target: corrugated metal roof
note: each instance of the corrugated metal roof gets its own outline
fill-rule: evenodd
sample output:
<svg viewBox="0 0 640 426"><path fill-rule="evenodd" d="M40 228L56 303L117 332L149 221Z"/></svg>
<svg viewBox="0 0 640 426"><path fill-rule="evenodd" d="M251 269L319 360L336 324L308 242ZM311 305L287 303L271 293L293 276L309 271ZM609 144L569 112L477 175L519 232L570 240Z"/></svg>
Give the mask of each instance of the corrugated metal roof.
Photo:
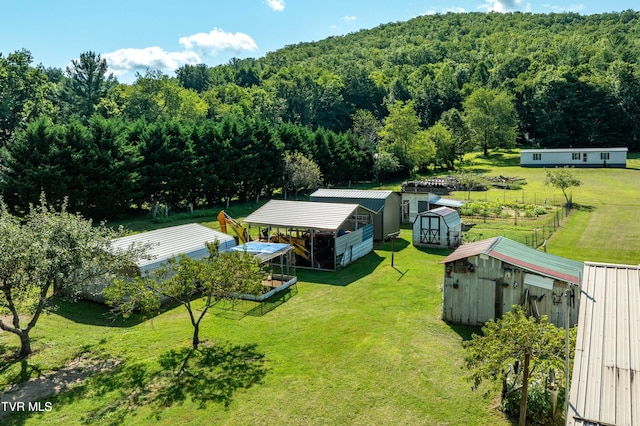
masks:
<svg viewBox="0 0 640 426"><path fill-rule="evenodd" d="M384 200L394 193L390 190L368 190L346 189L319 189L310 195L313 197L345 198L354 199L380 199Z"/></svg>
<svg viewBox="0 0 640 426"><path fill-rule="evenodd" d="M387 190L365 190L343 189L319 189L310 195L310 201L315 202L319 201L322 202L341 203L348 202L359 204L377 213L381 211L384 207L386 199L393 194L393 191Z"/></svg>
<svg viewBox="0 0 640 426"><path fill-rule="evenodd" d="M446 263L481 254L485 254L528 271L563 281L577 284L583 268L583 263L560 257L533 249L527 246L504 237L496 237L486 240L462 245L439 263Z"/></svg>
<svg viewBox="0 0 640 426"><path fill-rule="evenodd" d="M329 203L274 200L270 200L269 202L245 218L244 222L250 224L276 227L327 230L334 231L338 229L342 223L348 219L362 207L356 204Z"/></svg>
<svg viewBox="0 0 640 426"><path fill-rule="evenodd" d="M418 213L415 220L418 220L420 216L424 216L437 215L442 217L449 228L456 226L462 223L460 216L457 211L447 207L438 207L430 210Z"/></svg>
<svg viewBox="0 0 640 426"><path fill-rule="evenodd" d="M534 249L528 246L514 241L504 237L498 237L498 241L486 254L527 270L559 280L577 284L583 269L583 263L557 256Z"/></svg>
<svg viewBox="0 0 640 426"><path fill-rule="evenodd" d="M640 425L640 266L619 265L585 262L581 287L579 320L573 371L570 387L570 399L566 425Z"/></svg>
<svg viewBox="0 0 640 426"><path fill-rule="evenodd" d="M153 258L139 261L137 265L141 267L155 263L164 261L182 254L189 254L199 251L206 250L206 243L218 241L221 243L221 248L227 248L235 245L235 241L233 237L218 231L209 228L199 224L186 224L184 225L174 226L118 238L112 241L112 247L125 249L133 244L150 243L152 246L148 253Z"/></svg>
<svg viewBox="0 0 640 426"><path fill-rule="evenodd" d="M463 206L465 202L466 201L455 200L446 198L439 197L429 200L430 205L431 204L432 204L449 207L453 207L458 208Z"/></svg>
<svg viewBox="0 0 640 426"><path fill-rule="evenodd" d="M438 263L447 263L463 259L481 254L486 253L492 244L494 244L498 237L491 238L474 242L462 244L456 250L450 254L443 260Z"/></svg>

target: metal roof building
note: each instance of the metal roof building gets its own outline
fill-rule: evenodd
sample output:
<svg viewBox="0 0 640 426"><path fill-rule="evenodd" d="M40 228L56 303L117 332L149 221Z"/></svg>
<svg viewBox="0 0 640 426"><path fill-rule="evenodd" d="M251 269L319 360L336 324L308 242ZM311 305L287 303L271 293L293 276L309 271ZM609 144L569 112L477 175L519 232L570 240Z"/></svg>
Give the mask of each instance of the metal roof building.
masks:
<svg viewBox="0 0 640 426"><path fill-rule="evenodd" d="M571 384L567 422L569 426L613 425L628 426L640 424L640 267L636 266L585 262L581 289L578 331Z"/></svg>
<svg viewBox="0 0 640 426"><path fill-rule="evenodd" d="M206 243L213 243L217 240L220 244L220 251L226 251L236 245L234 238L228 235L199 224L194 223L159 229L123 237L113 240L112 247L116 249L128 247L133 244L151 244L151 248L148 252L150 259L140 260L137 264L142 275L157 267L169 259L183 254L193 259L201 259L209 255Z"/></svg>
<svg viewBox="0 0 640 426"><path fill-rule="evenodd" d="M510 311L513 305L522 304L529 308L531 314L538 316L547 315L550 322L562 327L566 321L561 298L564 290L572 291L570 324L577 324L578 312L575 295L583 268L583 263L539 251L504 237L496 237L485 240L461 245L441 262L445 264L445 275L443 289L443 319L455 324L480 325L491 319L500 318L504 312Z"/></svg>
<svg viewBox="0 0 640 426"><path fill-rule="evenodd" d="M236 245L235 239L228 235L199 224L186 224L136 234L114 239L111 246L115 250L128 248L133 245L150 244L147 258L139 260L135 265L131 265L131 270L125 271L123 275L133 274L143 276L149 275L153 270L159 267L168 260L183 254L193 259L201 259L210 255L206 243L220 242L219 251L227 251ZM104 279L100 279L93 282L87 283L78 290L78 295L83 298L104 304L103 290L111 283Z"/></svg>
<svg viewBox="0 0 640 426"><path fill-rule="evenodd" d="M579 283L583 267L583 263L539 251L525 245L501 236L463 245L439 263L445 263L472 256L483 254L503 261L526 270L551 278L575 284Z"/></svg>
<svg viewBox="0 0 640 426"><path fill-rule="evenodd" d="M616 148L567 148L545 149L522 149L520 152L520 163L522 167L554 167L561 166L584 167L603 167L626 168L627 154L628 148L624 147Z"/></svg>
<svg viewBox="0 0 640 426"><path fill-rule="evenodd" d="M447 207L440 207L424 212L422 212L417 215L412 227L413 233L413 244L418 245L448 247L455 247L460 244L462 236L462 221L457 211Z"/></svg>
<svg viewBox="0 0 640 426"><path fill-rule="evenodd" d="M373 220L374 228L374 239L378 241L387 239L388 235L399 231L400 227L400 213L401 199L399 194L389 190L367 190L345 189L319 189L309 196L311 202L339 203L346 204L358 204L374 212Z"/></svg>
<svg viewBox="0 0 640 426"><path fill-rule="evenodd" d="M258 234L265 236L268 234L268 240L274 242L288 242L294 246L297 267L327 270L335 270L349 264L373 250L373 211L358 204L351 204L271 200L243 220L247 225L260 227Z"/></svg>

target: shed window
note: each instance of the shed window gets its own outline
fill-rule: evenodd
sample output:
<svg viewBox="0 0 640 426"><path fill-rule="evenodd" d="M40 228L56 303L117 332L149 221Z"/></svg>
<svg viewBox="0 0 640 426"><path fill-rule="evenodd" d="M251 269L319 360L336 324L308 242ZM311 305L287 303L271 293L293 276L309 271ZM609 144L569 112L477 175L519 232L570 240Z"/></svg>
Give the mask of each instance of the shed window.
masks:
<svg viewBox="0 0 640 426"><path fill-rule="evenodd" d="M601 160L609 160L610 156L609 158L609 153L607 152L604 152L600 153Z"/></svg>
<svg viewBox="0 0 640 426"><path fill-rule="evenodd" d="M541 160L541 153L534 153L533 155L533 159L534 161L538 161Z"/></svg>
<svg viewBox="0 0 640 426"><path fill-rule="evenodd" d="M572 153L572 160L580 160L581 158L581 154L579 153Z"/></svg>

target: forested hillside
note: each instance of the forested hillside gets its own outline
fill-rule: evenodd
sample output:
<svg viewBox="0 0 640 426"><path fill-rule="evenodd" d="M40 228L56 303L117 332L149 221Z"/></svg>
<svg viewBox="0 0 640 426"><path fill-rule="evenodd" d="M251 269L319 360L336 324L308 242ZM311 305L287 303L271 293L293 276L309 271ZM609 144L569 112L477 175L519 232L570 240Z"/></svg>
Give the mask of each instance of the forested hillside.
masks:
<svg viewBox="0 0 640 426"><path fill-rule="evenodd" d="M628 11L601 15L468 13L425 16L320 41L289 46L258 59L233 60L222 66L183 66L171 77L151 69L128 86L110 76L107 64L97 53L84 52L64 70L34 64L29 50L0 54L0 143L2 147L2 194L12 208L23 209L44 191L51 202L68 196L71 208L96 218L110 217L130 207L208 205L230 199L268 196L278 189L297 189L309 184L296 178L296 152L317 163L325 184L335 185L354 180L373 180L390 173L405 175L432 167L455 168L460 157L471 150L515 147L569 147L627 146L633 151L640 150L640 12Z"/></svg>

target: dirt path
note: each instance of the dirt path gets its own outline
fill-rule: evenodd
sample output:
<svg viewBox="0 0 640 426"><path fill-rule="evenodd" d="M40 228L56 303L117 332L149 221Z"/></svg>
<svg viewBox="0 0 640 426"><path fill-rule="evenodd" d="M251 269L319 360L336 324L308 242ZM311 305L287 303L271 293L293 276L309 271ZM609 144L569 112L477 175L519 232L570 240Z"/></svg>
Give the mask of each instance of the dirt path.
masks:
<svg viewBox="0 0 640 426"><path fill-rule="evenodd" d="M82 357L72 361L65 367L57 371L49 373L23 383L17 384L0 394L0 420L11 413L11 407L13 410L28 411L29 403L33 403L39 401L44 401L51 396L65 392L74 386L80 383L88 377L94 374L112 370L119 363L113 360L103 361L90 360ZM25 405L15 404L17 403L22 403Z"/></svg>

